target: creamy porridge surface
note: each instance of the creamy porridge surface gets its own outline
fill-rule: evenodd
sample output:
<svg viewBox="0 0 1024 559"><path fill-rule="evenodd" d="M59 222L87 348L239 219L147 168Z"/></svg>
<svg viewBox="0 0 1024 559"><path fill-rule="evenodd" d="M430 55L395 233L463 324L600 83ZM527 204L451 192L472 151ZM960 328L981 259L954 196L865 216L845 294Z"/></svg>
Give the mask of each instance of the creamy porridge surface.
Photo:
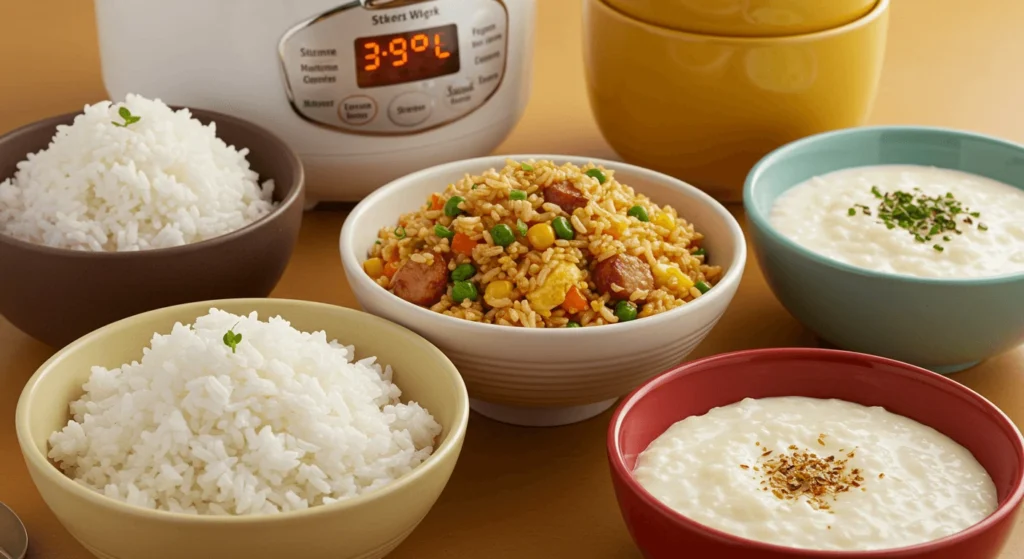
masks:
<svg viewBox="0 0 1024 559"><path fill-rule="evenodd" d="M956 170L910 165L885 165L844 169L813 178L786 191L775 201L770 217L771 225L786 237L815 252L839 261L870 270L921 277L950 278L987 277L1024 272L1024 190L990 179ZM937 210L937 216L907 221L903 210L916 208ZM940 230L947 217L955 226L955 230ZM919 227L913 231L900 225L905 225ZM879 208L884 202L890 209Z"/></svg>
<svg viewBox="0 0 1024 559"><path fill-rule="evenodd" d="M896 548L934 540L966 529L992 513L997 507L996 489L990 477L968 450L930 427L878 407L868 407L844 401L793 397L749 399L676 422L639 456L633 475L655 498L697 522L741 537L792 547L835 550L862 550ZM818 481L800 481L805 472L813 472Z"/></svg>

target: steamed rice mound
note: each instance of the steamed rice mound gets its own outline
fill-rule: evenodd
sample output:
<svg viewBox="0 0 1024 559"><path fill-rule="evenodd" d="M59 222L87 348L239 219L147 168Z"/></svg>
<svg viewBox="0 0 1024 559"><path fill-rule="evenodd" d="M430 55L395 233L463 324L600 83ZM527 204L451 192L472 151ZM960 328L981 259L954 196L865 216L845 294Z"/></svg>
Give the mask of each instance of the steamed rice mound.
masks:
<svg viewBox="0 0 1024 559"><path fill-rule="evenodd" d="M353 362L353 349L327 339L324 332L301 333L279 316L262 323L254 313L244 317L213 309L190 325L176 324L168 335L155 334L141 361L110 369L95 366L80 398L70 404L72 418L62 430L51 434L49 457L73 480L106 496L141 507L192 514L233 515L268 514L304 509L375 491L411 471L431 455L441 427L417 402L400 403L401 389L391 381L392 371L369 358ZM226 342L228 332L242 335L233 352Z"/></svg>
<svg viewBox="0 0 1024 559"><path fill-rule="evenodd" d="M86 107L70 126L60 125L49 146L19 163L16 175L0 182L0 233L31 243L66 249L101 252L142 250L174 247L214 238L235 231L271 213L272 207L273 180L261 183L246 159L249 150L232 148L216 136L216 124L203 125L186 110L174 111L160 101L129 94L122 104L105 101ZM125 126L120 110L126 109L139 120Z"/></svg>

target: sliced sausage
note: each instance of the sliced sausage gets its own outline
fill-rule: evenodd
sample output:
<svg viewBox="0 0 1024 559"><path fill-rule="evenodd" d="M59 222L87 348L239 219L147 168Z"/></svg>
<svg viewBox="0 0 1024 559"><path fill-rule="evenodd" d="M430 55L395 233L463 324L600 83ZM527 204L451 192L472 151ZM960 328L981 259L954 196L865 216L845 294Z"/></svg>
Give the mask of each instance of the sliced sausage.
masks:
<svg viewBox="0 0 1024 559"><path fill-rule="evenodd" d="M568 182L563 181L552 184L545 188L543 195L546 202L554 204L560 207L566 213L571 214L577 209L587 206L588 200L584 194L574 186Z"/></svg>
<svg viewBox="0 0 1024 559"><path fill-rule="evenodd" d="M654 279L649 265L638 258L627 254L617 254L598 263L592 273L596 287L600 292L609 294L612 299L628 300L633 292L640 290L651 290L654 285ZM612 285L620 286L621 290L613 290Z"/></svg>
<svg viewBox="0 0 1024 559"><path fill-rule="evenodd" d="M397 270L391 280L390 284L393 291L399 297L417 305L429 307L437 303L447 291L448 269L444 259L436 254L433 263L429 265L409 260Z"/></svg>

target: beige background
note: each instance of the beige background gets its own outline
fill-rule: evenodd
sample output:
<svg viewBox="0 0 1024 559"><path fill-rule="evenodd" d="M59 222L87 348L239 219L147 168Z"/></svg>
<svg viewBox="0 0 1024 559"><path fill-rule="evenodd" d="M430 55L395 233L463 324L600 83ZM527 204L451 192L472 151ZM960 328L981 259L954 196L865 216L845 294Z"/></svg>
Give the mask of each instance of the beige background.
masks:
<svg viewBox="0 0 1024 559"><path fill-rule="evenodd" d="M444 495L422 525L392 556L398 559L471 558L561 558L634 559L640 557L628 536L615 504L603 452L608 414L582 424L554 429L522 429L473 416L462 458ZM1005 0L898 0L893 2L890 46L873 123L913 123L965 128L1024 142L1024 75L1020 71L1024 42L1019 23L1024 20L1024 3ZM101 82L91 2L84 0L0 0L0 133L44 117L81 108L106 96ZM563 153L615 157L596 129L587 105L581 63L579 0L540 0L532 99L526 116L499 152ZM24 336L0 317L0 499L19 513L29 528L32 558L77 559L89 556L56 521L31 484L18 452L13 425L14 406L23 384L53 350ZM770 294L753 260L734 303L694 357L745 348L814 345L816 339L791 318ZM274 296L322 301L352 307L358 306L345 281L336 248L337 234L345 215L343 210L308 213L297 252ZM1024 348L1019 348L954 377L993 400L1019 425L1024 425ZM1024 557L1024 522L1021 518L1004 559Z"/></svg>

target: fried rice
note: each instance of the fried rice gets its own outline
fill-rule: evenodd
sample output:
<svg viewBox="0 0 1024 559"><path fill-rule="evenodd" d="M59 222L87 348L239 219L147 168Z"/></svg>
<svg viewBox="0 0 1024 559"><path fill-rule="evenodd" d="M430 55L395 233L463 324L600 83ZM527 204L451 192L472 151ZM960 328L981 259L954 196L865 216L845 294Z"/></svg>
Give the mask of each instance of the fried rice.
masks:
<svg viewBox="0 0 1024 559"><path fill-rule="evenodd" d="M570 163L507 160L505 167L469 175L430 197L419 210L401 216L397 224L382 228L363 268L381 287L432 311L467 320L515 327L589 327L648 317L689 303L713 288L722 275L721 267L708 264L702 235L670 206L660 206L615 179L615 171L590 164L580 167ZM627 274L607 273L620 267Z"/></svg>

